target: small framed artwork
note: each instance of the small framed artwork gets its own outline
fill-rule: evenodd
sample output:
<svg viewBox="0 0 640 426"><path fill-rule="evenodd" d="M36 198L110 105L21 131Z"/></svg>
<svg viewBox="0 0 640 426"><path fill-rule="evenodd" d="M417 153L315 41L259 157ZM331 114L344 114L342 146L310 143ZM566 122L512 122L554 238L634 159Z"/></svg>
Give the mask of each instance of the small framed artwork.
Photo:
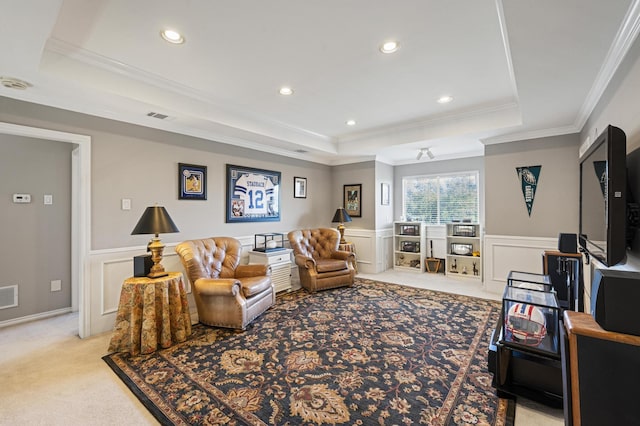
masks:
<svg viewBox="0 0 640 426"><path fill-rule="evenodd" d="M179 163L178 173L179 185L179 199L202 200L207 200L207 195L206 187L207 179L207 167L196 165L183 163Z"/></svg>
<svg viewBox="0 0 640 426"><path fill-rule="evenodd" d="M348 214L352 217L361 217L362 189L362 184L350 184L348 185L344 185L343 189L344 203L344 207Z"/></svg>
<svg viewBox="0 0 640 426"><path fill-rule="evenodd" d="M381 183L381 204L384 205L389 205L390 201L390 195L389 190L390 192L390 187L388 183Z"/></svg>
<svg viewBox="0 0 640 426"><path fill-rule="evenodd" d="M281 172L271 171L227 164L227 204L226 223L244 222L280 221L280 188Z"/></svg>
<svg viewBox="0 0 640 426"><path fill-rule="evenodd" d="M294 177L294 198L306 198L307 196L307 179L302 177Z"/></svg>

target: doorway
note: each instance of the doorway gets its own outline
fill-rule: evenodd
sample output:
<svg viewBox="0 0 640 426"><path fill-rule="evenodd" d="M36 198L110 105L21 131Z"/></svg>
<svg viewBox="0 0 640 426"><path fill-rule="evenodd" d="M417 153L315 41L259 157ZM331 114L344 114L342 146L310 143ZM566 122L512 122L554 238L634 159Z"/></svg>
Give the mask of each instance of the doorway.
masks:
<svg viewBox="0 0 640 426"><path fill-rule="evenodd" d="M79 336L83 338L90 335L89 270L90 230L91 206L90 202L91 174L91 137L89 136L0 122L0 134L20 136L41 139L45 141L53 141L69 143L73 144L72 157L71 222L71 299L72 311L79 311Z"/></svg>

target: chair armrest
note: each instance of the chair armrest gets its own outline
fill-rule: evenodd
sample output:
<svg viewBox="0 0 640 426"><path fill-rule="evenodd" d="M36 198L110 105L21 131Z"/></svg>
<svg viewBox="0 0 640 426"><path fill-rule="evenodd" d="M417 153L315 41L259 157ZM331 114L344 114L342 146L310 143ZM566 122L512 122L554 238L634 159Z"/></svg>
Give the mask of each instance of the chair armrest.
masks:
<svg viewBox="0 0 640 426"><path fill-rule="evenodd" d="M299 267L303 267L303 268L315 270L316 268L316 263L314 259L303 255L298 254L296 255L295 256L295 262Z"/></svg>
<svg viewBox="0 0 640 426"><path fill-rule="evenodd" d="M209 296L236 296L240 291L240 282L235 279L223 279L201 278L194 283L194 288L199 294Z"/></svg>
<svg viewBox="0 0 640 426"><path fill-rule="evenodd" d="M238 265L235 271L235 278L243 278L261 276L271 276L271 266L264 264L248 264L246 265Z"/></svg>
<svg viewBox="0 0 640 426"><path fill-rule="evenodd" d="M355 255L353 252L343 251L338 250L333 252L332 251L331 257L335 259L346 260L344 261L350 260L354 260L355 262Z"/></svg>

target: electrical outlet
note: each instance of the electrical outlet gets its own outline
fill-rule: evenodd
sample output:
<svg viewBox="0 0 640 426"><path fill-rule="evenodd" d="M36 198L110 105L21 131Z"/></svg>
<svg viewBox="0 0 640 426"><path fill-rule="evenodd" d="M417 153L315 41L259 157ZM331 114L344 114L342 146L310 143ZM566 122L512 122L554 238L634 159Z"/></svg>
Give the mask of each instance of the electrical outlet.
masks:
<svg viewBox="0 0 640 426"><path fill-rule="evenodd" d="M44 205L52 205L53 203L53 195L47 194L45 194L44 197Z"/></svg>
<svg viewBox="0 0 640 426"><path fill-rule="evenodd" d="M121 206L122 210L131 210L131 199L127 199L123 198L121 201Z"/></svg>
<svg viewBox="0 0 640 426"><path fill-rule="evenodd" d="M51 283L51 291L53 292L57 291L61 291L61 280L52 280Z"/></svg>

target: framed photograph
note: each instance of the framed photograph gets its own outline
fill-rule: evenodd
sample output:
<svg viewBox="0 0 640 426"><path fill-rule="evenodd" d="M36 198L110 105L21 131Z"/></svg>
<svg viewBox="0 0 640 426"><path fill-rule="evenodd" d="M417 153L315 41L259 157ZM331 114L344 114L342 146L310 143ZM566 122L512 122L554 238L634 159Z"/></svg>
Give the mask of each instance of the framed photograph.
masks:
<svg viewBox="0 0 640 426"><path fill-rule="evenodd" d="M294 198L306 198L307 196L307 179L302 177L294 177Z"/></svg>
<svg viewBox="0 0 640 426"><path fill-rule="evenodd" d="M343 189L344 203L344 207L348 214L352 217L361 217L361 210L362 184L351 184L349 185L344 185Z"/></svg>
<svg viewBox="0 0 640 426"><path fill-rule="evenodd" d="M390 201L390 187L388 183L381 183L381 205L389 205Z"/></svg>
<svg viewBox="0 0 640 426"><path fill-rule="evenodd" d="M279 172L226 164L227 176L227 194L226 223L276 221L280 221L280 191L281 173Z"/></svg>
<svg viewBox="0 0 640 426"><path fill-rule="evenodd" d="M207 198L206 186L207 180L207 167L203 166L183 163L179 163L178 166L179 194L179 199L202 200L206 200Z"/></svg>

